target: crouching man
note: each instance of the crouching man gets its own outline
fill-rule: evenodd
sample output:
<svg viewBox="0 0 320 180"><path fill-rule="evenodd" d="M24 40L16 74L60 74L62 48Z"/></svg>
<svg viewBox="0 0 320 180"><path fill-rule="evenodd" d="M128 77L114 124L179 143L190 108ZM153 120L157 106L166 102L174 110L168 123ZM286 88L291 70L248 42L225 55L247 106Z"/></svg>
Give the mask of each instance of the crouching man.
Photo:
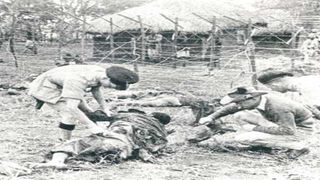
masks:
<svg viewBox="0 0 320 180"><path fill-rule="evenodd" d="M120 112L115 116L111 118L106 116L104 117L99 116L99 121L109 120L110 124L105 128L107 129L106 133L95 134L75 140L69 141L57 146L52 149L49 155L52 159L46 163L35 164L36 167L45 167L66 168L69 157L70 158L78 160L93 162L91 163L106 161L117 162L128 159L128 158L137 157L147 162L154 162L154 154L159 153L159 151L165 148L167 143L167 132L164 126L169 123L171 119L170 116L164 113L160 113L156 112L148 114L142 111L131 109L128 111L124 111Z"/></svg>
<svg viewBox="0 0 320 180"><path fill-rule="evenodd" d="M29 94L37 100L36 108L40 109L43 104L46 104L58 112L62 119L60 122L59 127L62 133L61 140L69 140L74 129L77 120L87 125L90 129L92 133L102 132L103 130L91 121L86 115L87 114L94 111L86 104L85 96L86 92L91 92L94 98L100 106L100 107L108 116L112 116L113 114L104 99L101 87L122 90L126 90L130 85L139 81L139 78L137 74L127 69L117 66L113 66L106 69L102 67L94 65L73 65L71 66L65 66L54 68L38 76L30 85Z"/></svg>
<svg viewBox="0 0 320 180"><path fill-rule="evenodd" d="M275 94L255 90L253 87L238 87L235 91L230 93L221 99L222 108L210 115L200 119L199 123L207 126L199 126L200 131L188 139L192 142L199 142L198 145L213 148L215 149L222 145L232 147L236 149L246 147L264 147L274 149L287 150L292 158L296 157L309 151L308 146L309 140L311 140L314 119L311 112L303 105L294 101L274 95ZM214 127L216 122L218 119L227 115L231 115L238 128L233 132L226 133L221 135L214 136L213 137L209 127Z"/></svg>

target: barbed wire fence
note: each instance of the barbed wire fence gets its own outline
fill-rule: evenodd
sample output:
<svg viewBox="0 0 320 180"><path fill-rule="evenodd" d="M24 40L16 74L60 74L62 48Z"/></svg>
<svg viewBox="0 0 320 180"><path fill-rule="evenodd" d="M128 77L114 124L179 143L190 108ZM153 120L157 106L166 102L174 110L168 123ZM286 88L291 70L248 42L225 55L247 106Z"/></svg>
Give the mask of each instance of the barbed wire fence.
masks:
<svg viewBox="0 0 320 180"><path fill-rule="evenodd" d="M293 67L295 61L301 60L301 55L295 37L306 38L305 36L298 34L303 31L310 32L312 29L305 29L298 25L294 25L298 30L289 34L280 36L273 33L259 35L259 39L255 39L255 31L261 27L253 25L249 18L247 22L224 15L224 18L242 23L246 28L240 27L231 30L222 28L218 26L214 16L209 19L198 14L190 12L201 21L205 21L212 29L203 36L193 32L185 32L183 26L179 24L179 17L170 17L164 14L160 14L173 24L171 38L163 35L161 42L156 43L149 40L149 30L154 27L144 23L142 17L128 17L120 14L124 19L140 24L140 28L133 32L130 30L114 33L112 27L123 27L113 23L112 19L106 19L102 16L97 18L103 19L105 22L110 24L111 29L105 31L110 33L102 33L98 32L92 33L88 33L88 27L95 28L93 24L89 24L86 19L78 17L66 12L60 12L65 14L68 18L72 18L82 23L74 32L82 31L81 39L69 36L70 42L66 42L59 38L44 38L36 42L38 47L39 54L34 54L26 49L24 39L15 39L16 43L16 55L18 60L32 58L38 56L38 59L45 61L58 59L62 60L62 51L80 54L81 58L86 61L92 61L96 64L105 63L119 63L128 65L133 64L135 71L138 71L138 65L143 64L151 64L154 66L176 68L181 64L181 67L190 66L207 67L208 71L208 75L213 75L215 70L222 71L227 71L231 69L236 69L240 71L234 80L241 78L244 72L253 74L252 85L256 86L256 79L255 74L257 70L257 66L256 59L267 59L281 55L290 57L291 65ZM4 42L0 50L0 57L6 61L10 59L11 54L8 42ZM238 37L235 31L246 31L243 39L238 42ZM155 50L154 46L160 46L155 57L150 57L152 52ZM307 20L317 20L318 16L305 17ZM216 38L221 38L222 44L216 44ZM71 26L71 24L63 19L59 21ZM33 41L36 41L34 37L37 33L33 32ZM121 37L121 33L126 35L128 37ZM104 41L99 42L97 36ZM22 65L28 61L21 61ZM115 38L118 33L120 37ZM182 34L188 34L188 37ZM280 20L270 16L276 20ZM272 40L272 37L277 40Z"/></svg>

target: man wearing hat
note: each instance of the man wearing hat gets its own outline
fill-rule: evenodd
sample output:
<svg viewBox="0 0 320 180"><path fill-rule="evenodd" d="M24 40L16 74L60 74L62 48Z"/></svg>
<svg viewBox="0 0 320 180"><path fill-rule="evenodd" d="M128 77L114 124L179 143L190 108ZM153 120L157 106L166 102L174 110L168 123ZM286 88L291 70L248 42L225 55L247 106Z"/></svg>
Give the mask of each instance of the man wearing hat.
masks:
<svg viewBox="0 0 320 180"><path fill-rule="evenodd" d="M292 100L275 95L274 94L256 90L252 87L238 87L235 91L231 92L220 100L224 107L208 116L200 119L199 123L207 125L209 127L214 125L216 120L223 116L232 115L234 120L240 125L240 129L236 131L230 140L230 134L227 136L230 142L244 143L248 144L261 142L264 146L270 147L285 148L292 150L305 151L305 146L294 140L292 142L287 139L280 139L283 138L300 136L298 130L302 129L312 133L313 121L313 117L311 112L301 104ZM219 140L227 141L223 137Z"/></svg>
<svg viewBox="0 0 320 180"><path fill-rule="evenodd" d="M86 92L91 92L94 98L99 103L100 107L108 116L112 116L112 113L107 106L100 87L111 88L119 90L126 90L129 86L131 84L138 82L139 78L137 74L127 69L117 66L113 66L106 69L95 65L74 65L72 66L65 66L57 67L46 72L37 77L30 85L29 94L36 99L37 103L36 108L40 109L44 103L58 111L62 119L60 122L59 127L62 132L62 140L69 140L71 137L71 132L75 127L75 123L77 120L88 125L92 133L102 132L103 130L88 118L86 114L94 111L89 107L84 98Z"/></svg>

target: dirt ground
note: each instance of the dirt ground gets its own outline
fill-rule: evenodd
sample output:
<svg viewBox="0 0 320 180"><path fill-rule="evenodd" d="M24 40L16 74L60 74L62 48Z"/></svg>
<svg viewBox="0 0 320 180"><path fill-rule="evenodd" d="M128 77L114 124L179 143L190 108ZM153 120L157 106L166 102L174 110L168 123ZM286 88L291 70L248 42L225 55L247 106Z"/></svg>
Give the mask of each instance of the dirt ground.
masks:
<svg viewBox="0 0 320 180"><path fill-rule="evenodd" d="M174 118L168 128L173 128L177 131L170 135L168 147L163 155L157 158L158 160L155 164L145 163L138 160L133 160L111 165L93 165L87 164L86 168L73 171L60 171L51 169L35 170L29 175L17 177L15 179L35 179L39 180L52 179L66 179L70 180L83 179L117 179L163 179L167 180L184 179L290 179L320 179L319 142L311 148L311 153L297 160L279 159L267 154L261 154L253 152L215 152L188 144L185 139L191 131L189 124L194 119L189 108L146 108L146 111L159 111L168 113ZM9 96L2 93L0 97L0 118L1 122L0 131L0 161L8 161L24 166L29 162L41 162L45 152L57 143L57 126L59 118L56 113L45 107L40 111L35 111L33 100L24 93L20 95ZM214 70L211 76L207 76L206 67L197 65L174 68L168 66L150 65L139 66L139 72L141 79L140 83L130 88L134 90L155 89L174 89L178 91L187 90L196 95L209 98L220 97L233 86L250 84L250 73L241 73L242 71L248 72L247 62L243 60L240 64L244 64L243 68L226 67L220 70ZM3 56L5 62L0 64L1 83L9 83L18 82L26 78L31 74L39 73L54 67L53 60L44 58L40 60L36 57L31 55L19 60L20 67L17 71L12 62L11 57ZM257 64L258 69L278 65L285 66L291 63L283 60L268 62L258 59ZM82 124L75 129L75 138L90 134ZM0 175L0 179L9 179L13 177ZM132 68L132 64L126 64L127 67ZM318 140L320 135L316 134ZM103 66L108 64L99 64ZM105 91L106 97L108 91Z"/></svg>

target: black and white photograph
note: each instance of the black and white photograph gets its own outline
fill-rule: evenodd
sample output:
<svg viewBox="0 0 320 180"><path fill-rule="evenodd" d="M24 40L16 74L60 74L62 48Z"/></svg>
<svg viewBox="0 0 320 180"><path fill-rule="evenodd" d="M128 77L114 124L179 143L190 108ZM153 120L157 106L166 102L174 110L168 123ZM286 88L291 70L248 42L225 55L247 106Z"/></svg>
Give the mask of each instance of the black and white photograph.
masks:
<svg viewBox="0 0 320 180"><path fill-rule="evenodd" d="M9 180L248 180L252 179L269 180L314 180L320 177L320 26L320 0L98 0L0 0L0 180Z"/></svg>

